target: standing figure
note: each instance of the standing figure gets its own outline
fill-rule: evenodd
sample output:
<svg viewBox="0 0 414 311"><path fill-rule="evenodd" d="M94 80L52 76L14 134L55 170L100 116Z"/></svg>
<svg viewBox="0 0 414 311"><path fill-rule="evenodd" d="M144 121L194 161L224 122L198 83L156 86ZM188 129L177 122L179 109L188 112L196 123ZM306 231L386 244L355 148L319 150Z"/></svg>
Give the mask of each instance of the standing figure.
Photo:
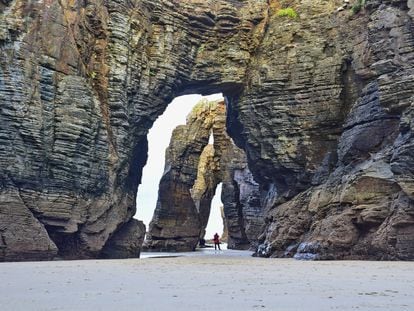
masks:
<svg viewBox="0 0 414 311"><path fill-rule="evenodd" d="M220 242L218 233L215 233L214 237L213 241L214 239L214 246L216 251L217 249L218 247L218 250L221 250L220 246Z"/></svg>

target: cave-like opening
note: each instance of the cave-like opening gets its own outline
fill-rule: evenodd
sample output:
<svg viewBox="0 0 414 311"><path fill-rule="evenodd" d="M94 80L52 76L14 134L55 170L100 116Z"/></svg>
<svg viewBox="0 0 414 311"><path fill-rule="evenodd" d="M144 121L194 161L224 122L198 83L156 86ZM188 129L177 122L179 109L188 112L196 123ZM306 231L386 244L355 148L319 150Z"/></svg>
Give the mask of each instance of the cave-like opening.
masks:
<svg viewBox="0 0 414 311"><path fill-rule="evenodd" d="M137 211L134 217L135 218L143 221L147 228L152 219L157 202L159 186L160 181L164 171L165 156L165 152L170 143L172 132L178 125L182 125L186 123L186 117L200 100L204 98L210 101L223 99L223 95L220 93L202 97L203 96L197 94L178 96L170 103L165 111L154 123L148 134L148 159L143 171L141 183L138 188L136 201L137 207ZM223 229L223 225L219 207L221 203L217 203L216 210L210 219L209 224L213 228L218 228L221 226L219 233L220 235ZM221 194L221 191L216 192Z"/></svg>

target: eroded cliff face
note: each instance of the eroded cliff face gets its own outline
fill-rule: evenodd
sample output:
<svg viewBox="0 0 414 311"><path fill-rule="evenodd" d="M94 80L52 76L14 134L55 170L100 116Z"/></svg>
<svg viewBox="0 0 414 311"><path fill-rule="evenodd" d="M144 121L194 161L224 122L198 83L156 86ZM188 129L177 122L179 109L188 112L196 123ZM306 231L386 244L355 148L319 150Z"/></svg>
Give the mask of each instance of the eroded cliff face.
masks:
<svg viewBox="0 0 414 311"><path fill-rule="evenodd" d="M345 22L343 11L328 19L322 15L318 16L306 27L300 21L300 29L295 29L295 22L290 22L291 46L279 46L281 52L285 51L285 58L274 58L272 68L284 68L288 70L266 71L272 85L265 85L264 94L270 97L279 93L272 110L267 104L265 111L259 103L254 115L268 112L280 126L268 136L268 127L256 122L257 131L245 131L244 142L250 155L252 171L269 180L272 209L268 215L268 228L263 237L264 241L257 253L267 256L291 256L314 259L370 258L377 259L414 259L414 231L412 177L409 158L411 128L408 122L412 104L413 54L412 37L412 20L408 13L405 1L368 1L365 10ZM272 36L263 39L263 48L281 41ZM240 121L245 124L254 119L251 113L240 113ZM253 95L247 95L252 101L256 97L252 87ZM243 99L237 104L243 112ZM262 172L277 169L268 176ZM267 58L258 56L261 62ZM324 33L323 38L316 33ZM308 189L296 196L304 188Z"/></svg>
<svg viewBox="0 0 414 311"><path fill-rule="evenodd" d="M413 3L409 0L368 0L360 13L353 14L347 9L338 12L342 0L240 1L155 0L113 1L32 1L12 0L0 2L0 260L45 259L58 255L67 258L98 257L109 239L114 240L130 222L135 210L136 191L147 152L146 133L174 96L189 93L224 93L227 101L227 129L239 147L246 152L250 170L261 188L261 209L266 211L267 228L261 238L259 253L265 256L293 256L311 258L369 258L414 259L413 176L412 168L413 36ZM294 7L300 16L296 20L277 16L278 7Z"/></svg>
<svg viewBox="0 0 414 311"><path fill-rule="evenodd" d="M0 205L0 260L43 259L58 255L65 258L99 257L106 243L130 221L135 212L136 191L147 156L146 132L172 99L177 95L194 92L225 92L231 95L241 89L249 60L257 45L264 26L267 2L167 1L30 1L14 0L0 2L0 101L1 105L0 136L1 199Z"/></svg>
<svg viewBox="0 0 414 311"><path fill-rule="evenodd" d="M188 116L186 125L180 125L173 132L169 146L166 151L165 170L160 182L158 201L149 229L145 245L149 250L168 251L186 251L195 249L200 239L204 237L210 213L211 203L219 183L222 183L222 192L223 210L226 227L228 244L229 248L240 249L256 246L258 238L264 227L264 214L261 208L259 186L254 180L247 166L247 160L243 151L236 146L226 132L226 112L224 102L209 102L204 100L199 102ZM211 134L214 139L214 144L208 144Z"/></svg>

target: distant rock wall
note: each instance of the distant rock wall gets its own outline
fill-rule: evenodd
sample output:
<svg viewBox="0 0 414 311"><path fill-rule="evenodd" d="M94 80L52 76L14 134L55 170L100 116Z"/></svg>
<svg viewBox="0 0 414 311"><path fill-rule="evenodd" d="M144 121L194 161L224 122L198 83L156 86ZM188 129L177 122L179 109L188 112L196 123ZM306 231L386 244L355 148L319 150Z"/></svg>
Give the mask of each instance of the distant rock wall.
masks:
<svg viewBox="0 0 414 311"><path fill-rule="evenodd" d="M181 125L174 129L169 146L166 151L166 159L164 172L160 181L157 204L153 218L150 224L146 243L149 249L182 251L195 249L200 237L201 221L197 207L208 207L201 199L196 206L191 194L191 190L197 178L200 157L203 152L203 159L208 160L208 155L204 151L209 140L218 104L201 101L188 116L186 125ZM209 191L214 193L217 183L211 181L214 188ZM206 162L205 166L211 166L212 163Z"/></svg>
<svg viewBox="0 0 414 311"><path fill-rule="evenodd" d="M0 260L101 257L104 247L128 226L135 212L136 192L147 157L146 133L174 96L192 93L225 93L227 108L227 129L239 148L245 151L249 168L259 188L261 209L267 224L261 236L257 254L265 256L294 256L302 258L414 259L414 246L412 122L414 42L412 0L368 0L359 12L353 13L349 8L357 2L352 0L346 9L342 0L257 0L251 1L205 0L59 1L33 1L12 0L0 2L0 222ZM239 172L238 183L228 187L225 195L235 193L251 178ZM280 17L277 10L289 6L296 10L299 18ZM246 231L234 244L244 244L249 235ZM229 230L240 225L229 222Z"/></svg>
<svg viewBox="0 0 414 311"><path fill-rule="evenodd" d="M260 204L260 196L258 184L254 182L251 174L247 167L247 160L244 152L235 145L226 133L225 116L225 102L209 102L204 100L199 102L188 116L186 125L180 125L173 132L169 146L166 152L165 170L160 182L158 199L145 244L147 249L161 251L185 251L194 250L200 239L204 237L210 213L211 203L219 183L223 183L221 194L229 248L238 249L248 248L257 244L258 237L262 233L264 225L264 216ZM214 139L214 144L208 144L211 135Z"/></svg>

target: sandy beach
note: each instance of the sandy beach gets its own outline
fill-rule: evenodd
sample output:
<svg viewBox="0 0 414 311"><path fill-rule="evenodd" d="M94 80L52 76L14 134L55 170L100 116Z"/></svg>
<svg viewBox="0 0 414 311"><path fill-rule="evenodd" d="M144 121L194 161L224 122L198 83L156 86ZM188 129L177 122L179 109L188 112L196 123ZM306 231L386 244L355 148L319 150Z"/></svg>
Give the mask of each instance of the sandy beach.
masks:
<svg viewBox="0 0 414 311"><path fill-rule="evenodd" d="M56 261L50 262L0 263L0 310L49 310L208 310L346 310L382 310L387 311L414 310L414 262L380 262L346 261L312 262L298 261L287 259L271 259L251 258L249 252L227 250L215 253L214 250L208 249L202 252L179 254L167 254L171 257L153 258L154 254L143 254L142 259L118 260Z"/></svg>

